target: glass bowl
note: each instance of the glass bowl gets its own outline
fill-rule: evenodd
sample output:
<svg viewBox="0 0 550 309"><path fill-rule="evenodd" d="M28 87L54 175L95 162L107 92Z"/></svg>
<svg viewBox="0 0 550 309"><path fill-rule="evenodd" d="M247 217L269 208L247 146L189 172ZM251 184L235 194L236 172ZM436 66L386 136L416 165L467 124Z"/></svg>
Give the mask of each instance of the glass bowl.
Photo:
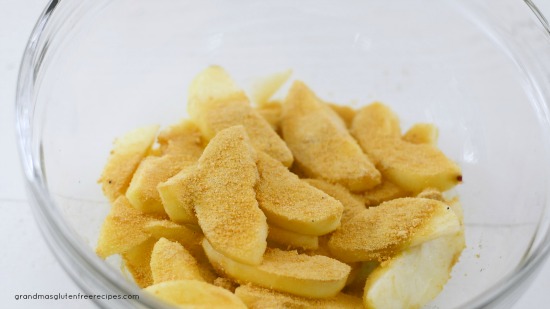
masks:
<svg viewBox="0 0 550 309"><path fill-rule="evenodd" d="M464 183L456 189L464 206L467 246L442 294L427 308L465 308L508 307L517 299L548 254L550 246L549 226L550 98L550 42L546 20L529 1L500 0L430 1L426 0L380 1L258 1L108 0L86 1L51 1L40 18L30 38L21 67L17 95L17 124L21 156L35 217L51 249L77 284L88 294L141 294L140 300L95 300L100 307L163 307L122 276L117 265L109 265L94 255L99 228L110 206L96 183L115 138L134 128L148 124L168 125L186 117L186 90L193 76L211 63L224 66L245 89L249 89L256 77L291 68L295 77L308 83L322 99L358 107L379 99L395 109L405 129L415 122L433 122L440 128L440 148L463 168Z"/></svg>

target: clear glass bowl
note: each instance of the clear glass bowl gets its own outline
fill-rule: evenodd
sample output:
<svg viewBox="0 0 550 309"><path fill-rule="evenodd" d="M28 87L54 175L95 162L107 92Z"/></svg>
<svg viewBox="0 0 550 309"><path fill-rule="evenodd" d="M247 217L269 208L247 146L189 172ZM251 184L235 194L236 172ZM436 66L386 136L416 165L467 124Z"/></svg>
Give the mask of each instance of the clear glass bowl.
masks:
<svg viewBox="0 0 550 309"><path fill-rule="evenodd" d="M21 154L35 216L50 246L66 270L86 293L140 294L139 290L122 276L119 270L97 258L93 252L101 223L110 207L96 182L106 160L114 138L133 128L147 124L171 124L186 116L186 88L193 76L209 64L222 64L247 90L256 77L291 68L295 78L304 80L324 99L357 107L378 99L388 104L400 115L404 129L415 122L433 122L440 128L440 147L463 168L464 182L457 190L465 211L467 246L444 291L428 308L455 308L508 307L516 300L550 251L549 227L550 97L550 43L547 24L531 3L512 0L492 1L485 0L445 1L412 0L394 1L267 1L101 0L95 1L66 0L51 2L40 18L28 44L21 68L17 96L17 122ZM132 306L163 307L143 294L139 300L96 300L99 305L110 308Z"/></svg>

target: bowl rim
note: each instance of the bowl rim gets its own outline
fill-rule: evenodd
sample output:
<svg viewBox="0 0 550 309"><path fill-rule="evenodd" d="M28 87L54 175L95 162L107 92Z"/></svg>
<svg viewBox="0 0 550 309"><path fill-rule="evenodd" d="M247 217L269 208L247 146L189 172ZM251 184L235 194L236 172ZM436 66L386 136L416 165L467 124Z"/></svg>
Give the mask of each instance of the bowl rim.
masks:
<svg viewBox="0 0 550 309"><path fill-rule="evenodd" d="M41 63L44 50L47 46L47 39L44 43L44 30L52 21L52 15L63 1L50 0L37 21L27 43L20 66L15 101L16 132L18 141L19 156L24 172L28 198L37 224L50 249L65 271L84 292L91 294L97 290L98 284L111 294L139 295L139 304L154 308L173 308L143 293L141 289L125 280L98 257L75 235L71 232L71 228L59 211L49 194L42 171L39 153L32 145L34 105L33 94L36 86L37 66ZM505 296L516 293L527 285L550 255L550 230L548 230L536 248L522 260L516 269L503 277L485 291L463 305L466 308L485 308L496 303ZM529 7L547 33L550 34L550 26L545 17L531 0L522 1ZM120 303L121 307L128 307L133 303L129 302ZM95 298L94 302L102 307L107 307ZM550 210L547 204L545 211Z"/></svg>

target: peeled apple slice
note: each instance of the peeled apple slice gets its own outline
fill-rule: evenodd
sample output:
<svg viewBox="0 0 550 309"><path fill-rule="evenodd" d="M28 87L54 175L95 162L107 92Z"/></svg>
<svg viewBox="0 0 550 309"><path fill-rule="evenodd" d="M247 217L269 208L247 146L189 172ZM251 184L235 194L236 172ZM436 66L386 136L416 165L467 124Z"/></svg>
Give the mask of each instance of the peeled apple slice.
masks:
<svg viewBox="0 0 550 309"><path fill-rule="evenodd" d="M260 265L254 266L240 263L229 258L214 250L207 240L203 240L203 247L209 260L217 271L240 282L250 282L265 287L299 296L318 298L332 297L338 294L345 284L351 268L347 265L329 257L321 256L310 256L303 254L299 254L295 251L284 251L277 249L268 248Z"/></svg>
<svg viewBox="0 0 550 309"><path fill-rule="evenodd" d="M147 287L145 290L150 293L166 302L181 308L192 309L247 309L246 305L236 296L232 293L222 288L203 282L195 280L177 280L175 281L167 281Z"/></svg>
<svg viewBox="0 0 550 309"><path fill-rule="evenodd" d="M159 185L159 189L163 202L167 200L165 191L167 186L173 196L169 197L179 201L177 207L190 215L194 212L204 235L217 250L230 257L243 263L254 265L260 264L264 252L267 245L266 241L268 229L265 214L259 209L254 188L259 178L255 162L257 157L243 126L234 126L221 131L213 138L205 149L196 167L188 171L183 171L166 182ZM168 213L174 221L173 214L165 203Z"/></svg>
<svg viewBox="0 0 550 309"><path fill-rule="evenodd" d="M231 78L225 70L218 66L211 66L198 74L192 83L189 90L188 107L189 114L198 124L206 139L211 139L221 130L238 125L244 126L252 144L259 150L263 151L286 166L290 166L293 161L292 153L271 126L256 110L251 107L247 97Z"/></svg>
<svg viewBox="0 0 550 309"><path fill-rule="evenodd" d="M272 225L273 226L269 226L269 230L267 240L284 246L288 246L294 248L298 248L316 250L319 246L318 236L314 236L301 234L283 229L277 227Z"/></svg>
<svg viewBox="0 0 550 309"><path fill-rule="evenodd" d="M460 230L460 221L454 212L447 204L436 200L420 198L400 198L383 203L379 206L366 209L342 225L342 227L333 233L328 243L330 251L337 258L346 262L373 261L383 261L389 259L403 250L440 237L453 234Z"/></svg>
<svg viewBox="0 0 550 309"><path fill-rule="evenodd" d="M439 294L450 277L450 273L453 266L457 261L465 245L463 232L461 231L453 235L449 235L435 239L404 251L392 259L384 263L372 272L366 282L363 299L366 308L373 309L383 308L387 309L420 308L433 299Z"/></svg>
<svg viewBox="0 0 550 309"><path fill-rule="evenodd" d="M448 190L463 180L459 167L434 146L426 143L418 144L408 142L400 138L401 134L397 117L389 108L380 103L374 103L363 108L357 112L350 130L361 147L369 156L385 178L402 188L413 193L417 193L428 187L432 187L442 191Z"/></svg>
<svg viewBox="0 0 550 309"><path fill-rule="evenodd" d="M203 150L200 132L197 126L188 121L183 121L182 123L168 128L162 131L159 135L159 141L163 153L159 156L149 156L143 159L133 176L129 186L126 192L126 196L134 208L143 212L164 214L165 212L162 202L157 189L158 184L165 181L176 174L184 168L195 164L201 155Z"/></svg>
<svg viewBox="0 0 550 309"><path fill-rule="evenodd" d="M350 134L344 121L328 106L322 102L303 82L295 81L283 103L283 113L281 127L283 138L294 155L299 167L311 178L320 178L332 183L339 183L353 191L363 191L373 187L380 183L380 173L369 159L363 152L357 143Z"/></svg>
<svg viewBox="0 0 550 309"><path fill-rule="evenodd" d="M319 309L317 308L330 309L363 309L363 304L361 298L355 297L341 293L339 293L335 296L330 298L316 299L297 296L291 294L274 291L254 285L247 284L239 286L235 291L235 295L241 299L247 305L249 309L282 308Z"/></svg>
<svg viewBox="0 0 550 309"><path fill-rule="evenodd" d="M156 135L159 128L159 125L152 125L133 130L129 132L122 137L115 140L114 145L100 178L97 182L102 184L102 188L105 195L112 202L117 199L120 195L124 195L129 185L133 175L139 164L147 154L155 140Z"/></svg>
<svg viewBox="0 0 550 309"><path fill-rule="evenodd" d="M269 223L296 233L316 236L326 234L335 230L340 224L343 208L341 203L329 195L298 178L279 162L264 153L259 152L257 166L260 178L256 188L256 198Z"/></svg>
<svg viewBox="0 0 550 309"><path fill-rule="evenodd" d="M176 242L172 242L164 238L160 238L156 243L153 248L151 256L150 264L154 285L165 281L182 280L188 279L191 280L205 281L202 277L196 260L182 245Z"/></svg>

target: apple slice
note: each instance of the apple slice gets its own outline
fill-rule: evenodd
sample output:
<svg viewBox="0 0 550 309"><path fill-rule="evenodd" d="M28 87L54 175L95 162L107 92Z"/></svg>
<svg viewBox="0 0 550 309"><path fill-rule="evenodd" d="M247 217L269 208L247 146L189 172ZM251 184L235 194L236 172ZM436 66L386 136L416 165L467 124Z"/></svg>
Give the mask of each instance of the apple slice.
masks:
<svg viewBox="0 0 550 309"><path fill-rule="evenodd" d="M273 291L262 287L246 284L247 285L242 285L235 290L235 295L241 299L248 307L250 309L279 308L310 308L347 309L363 309L363 304L361 298L355 297L340 293L333 297L320 299L301 297L286 293Z"/></svg>
<svg viewBox="0 0 550 309"><path fill-rule="evenodd" d="M441 237L424 243L418 246L407 249L392 259L384 263L372 272L366 282L364 290L364 301L365 307L370 309L381 308L393 309L410 308L421 308L439 294L450 277L450 273L453 266L457 261L465 245L463 231L454 234Z"/></svg>
<svg viewBox="0 0 550 309"><path fill-rule="evenodd" d="M271 101L260 106L256 108L256 110L260 116L266 120L270 125L274 131L278 132L280 128L280 124L282 115L282 104L277 101Z"/></svg>
<svg viewBox="0 0 550 309"><path fill-rule="evenodd" d="M152 250L157 240L153 238L150 238L142 243L121 254L124 268L131 274L134 280L139 287L144 288L153 284L153 278L150 265Z"/></svg>
<svg viewBox="0 0 550 309"><path fill-rule="evenodd" d="M333 297L343 288L350 272L349 266L334 259L323 256L311 256L303 254L299 254L295 251L284 251L277 249L268 248L260 265L247 265L231 259L216 251L205 238L203 242L203 247L209 260L217 271L240 282L249 282L275 290L289 293L300 296L318 298Z"/></svg>
<svg viewBox="0 0 550 309"><path fill-rule="evenodd" d="M197 165L192 165L183 169L177 174L165 181L158 184L157 189L165 211L173 222L183 224L198 225L198 221L194 211L191 192L192 194L193 187L196 180Z"/></svg>
<svg viewBox="0 0 550 309"><path fill-rule="evenodd" d="M382 179L381 184L363 193L363 199L365 206L369 207L378 205L384 202L392 200L397 198L406 197L412 195L409 192L386 179Z"/></svg>
<svg viewBox="0 0 550 309"><path fill-rule="evenodd" d="M269 226L268 238L267 236L268 242L272 242L277 244L293 248L298 248L314 250L318 248L319 244L317 236L307 235L301 234L283 229L273 225Z"/></svg>
<svg viewBox="0 0 550 309"><path fill-rule="evenodd" d="M326 103L333 111L337 113L344 122L348 128L350 127L352 123L356 113L356 110L348 106L346 106L330 103Z"/></svg>
<svg viewBox="0 0 550 309"><path fill-rule="evenodd" d="M182 245L176 242L172 242L164 238L160 238L156 243L153 248L150 261L150 264L154 285L165 281L182 280L187 280L185 279L204 281L202 277L196 260Z"/></svg>
<svg viewBox="0 0 550 309"><path fill-rule="evenodd" d="M109 213L103 223L100 232L96 252L99 257L105 258L111 255L123 253L144 242L152 236L144 230L144 226L150 221L158 219L145 215L131 206L125 196L122 195L114 201Z"/></svg>
<svg viewBox="0 0 550 309"><path fill-rule="evenodd" d="M447 204L435 200L420 198L401 198L383 203L376 207L368 208L357 215L332 234L328 244L331 252L336 257L345 262L374 261L386 261L401 251L439 237L456 233L460 228L459 220L453 211Z"/></svg>
<svg viewBox="0 0 550 309"><path fill-rule="evenodd" d="M205 236L216 249L226 255L241 262L256 265L260 264L264 252L267 245L267 225L265 216L258 206L254 189L259 177L255 162L256 154L250 142L243 126L235 126L221 131L213 138L205 149L195 169L181 172L164 183L159 184L159 191L164 203L167 199L166 190L176 195L168 198L178 201L178 209L189 213L194 210L200 226ZM166 210L173 220L178 220L165 202Z"/></svg>
<svg viewBox="0 0 550 309"><path fill-rule="evenodd" d="M410 143L417 144L425 144L436 145L438 137L438 130L436 126L432 124L428 123L419 123L414 125L403 135L402 139Z"/></svg>
<svg viewBox="0 0 550 309"><path fill-rule="evenodd" d="M286 83L292 74L292 70L288 70L284 71L275 73L263 78L257 80L252 89L251 93L252 101L257 105L261 107L267 104L272 96Z"/></svg>
<svg viewBox="0 0 550 309"><path fill-rule="evenodd" d="M260 178L256 188L256 198L268 221L274 225L296 233L316 236L326 234L333 231L339 226L343 210L342 204L322 191L301 180L279 162L264 153L260 152L258 156L257 166Z"/></svg>
<svg viewBox="0 0 550 309"><path fill-rule="evenodd" d="M331 184L319 179L304 179L304 181L329 195L342 203L344 209L341 221L343 223L349 220L359 212L365 209L365 204L361 201L361 197L350 192L344 187L338 184Z"/></svg>
<svg viewBox="0 0 550 309"><path fill-rule="evenodd" d="M283 137L295 157L297 163L302 171L312 178L320 178L333 183L339 183L353 191L363 191L377 185L380 181L380 174L349 133L344 122L334 111L318 98L303 82L295 81L283 103L283 115L281 125Z"/></svg>
<svg viewBox="0 0 550 309"><path fill-rule="evenodd" d="M165 212L162 202L157 189L158 184L165 181L173 176L183 169L196 163L203 151L200 133L199 129L193 124L187 121L185 121L175 126L172 126L160 133L159 137L159 141L163 153L159 156L147 156L139 165L133 176L129 186L126 192L126 196L134 208L143 212L164 214Z"/></svg>
<svg viewBox="0 0 550 309"><path fill-rule="evenodd" d="M174 281L167 281L147 287L145 290L146 291L170 304L183 308L192 308L233 309L247 309L246 305L236 296L232 293L222 288L203 282L195 280L178 280Z"/></svg>
<svg viewBox="0 0 550 309"><path fill-rule="evenodd" d="M221 67L211 66L203 71L195 78L189 90L188 109L190 115L197 123L201 129L205 138L210 139L214 137L218 131L237 125L243 125L254 147L265 152L286 166L290 166L293 161L292 153L266 120L259 115L257 111L250 106L248 99L244 93Z"/></svg>
<svg viewBox="0 0 550 309"><path fill-rule="evenodd" d="M402 188L413 193L417 193L428 187L436 188L441 191L448 190L463 180L459 167L445 156L441 151L431 144L414 144L401 140L397 118L390 109L379 103L374 103L359 110L352 124L351 132L362 148L375 163L385 178Z"/></svg>
<svg viewBox="0 0 550 309"><path fill-rule="evenodd" d="M155 140L156 135L159 128L159 125L152 125L133 130L127 133L122 137L115 140L114 145L100 178L99 177L98 183L102 184L102 190L106 197L112 202L117 199L120 195L124 195L129 185L133 175L138 166L141 161L147 154Z"/></svg>

